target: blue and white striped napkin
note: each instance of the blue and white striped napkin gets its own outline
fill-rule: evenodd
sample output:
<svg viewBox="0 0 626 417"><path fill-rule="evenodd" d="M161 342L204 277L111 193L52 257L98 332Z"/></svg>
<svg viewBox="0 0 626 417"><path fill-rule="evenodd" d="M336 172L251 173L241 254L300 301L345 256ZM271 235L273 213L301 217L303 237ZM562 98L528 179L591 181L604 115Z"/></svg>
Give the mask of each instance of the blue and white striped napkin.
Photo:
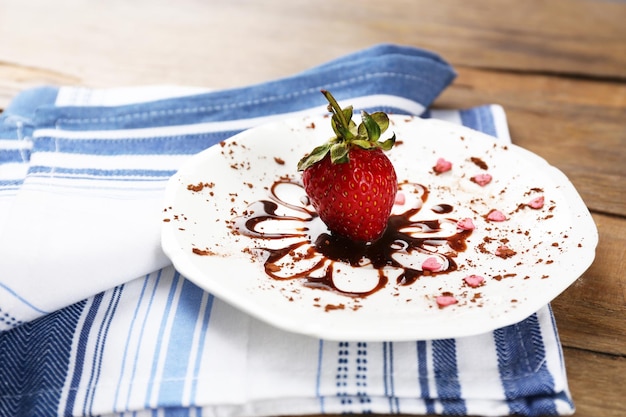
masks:
<svg viewBox="0 0 626 417"><path fill-rule="evenodd" d="M509 141L504 113L498 105L462 110L427 110L430 104L455 76L451 67L433 53L408 47L381 44L284 79L239 89L211 92L196 88L160 87L98 90L66 87L34 89L20 93L0 117L0 415L257 416L353 413L381 413L475 415L567 415L573 413L558 335L549 305L518 324L483 335L449 340L382 343L324 341L281 331L242 313L186 280L171 267L160 249L161 199L167 179L192 155L244 129L281 117L326 112L320 88L329 89L339 99L360 108L446 118Z"/></svg>

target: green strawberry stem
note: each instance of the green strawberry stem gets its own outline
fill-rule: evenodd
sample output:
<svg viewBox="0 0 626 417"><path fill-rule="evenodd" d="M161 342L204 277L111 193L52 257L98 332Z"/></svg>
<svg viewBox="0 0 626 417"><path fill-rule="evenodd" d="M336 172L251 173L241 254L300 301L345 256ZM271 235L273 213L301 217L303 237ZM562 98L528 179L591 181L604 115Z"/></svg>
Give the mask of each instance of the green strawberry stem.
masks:
<svg viewBox="0 0 626 417"><path fill-rule="evenodd" d="M340 125L344 128L349 132L349 127L350 123L346 118L344 111L330 92L326 90L321 90L321 92L325 97L329 103L329 111L333 112L337 117L339 119ZM350 110L350 114L352 113ZM351 106L350 109L351 111Z"/></svg>
<svg viewBox="0 0 626 417"><path fill-rule="evenodd" d="M336 135L324 144L317 147L309 154L303 157L298 164L298 170L303 171L322 160L329 152L332 163L345 163L349 161L349 151L352 146L356 146L366 149L373 149L377 148L386 151L391 149L395 143L395 134L390 138L384 141L379 141L381 134L385 132L389 125L389 118L384 112L377 112L370 114L364 111L361 112L362 123L357 127L352 119L353 109L350 105L343 110L331 93L326 90L320 90L329 103L328 110L333 113L331 124Z"/></svg>

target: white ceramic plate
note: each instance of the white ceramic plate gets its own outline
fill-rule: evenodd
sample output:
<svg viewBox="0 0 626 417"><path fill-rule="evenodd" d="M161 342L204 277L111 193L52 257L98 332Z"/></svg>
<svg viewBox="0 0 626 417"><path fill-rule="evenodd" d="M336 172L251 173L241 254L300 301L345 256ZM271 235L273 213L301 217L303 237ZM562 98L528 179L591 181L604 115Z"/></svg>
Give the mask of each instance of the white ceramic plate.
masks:
<svg viewBox="0 0 626 417"><path fill-rule="evenodd" d="M392 115L390 131L395 131L399 143L388 154L395 166L405 203L395 205L393 213L400 216L421 204L422 208L408 219L419 226L401 228L385 254L395 265L376 270L366 256L356 267L324 258L312 243L327 230L315 215L310 217L296 168L299 158L332 135L327 117L299 118L248 130L191 158L171 180L167 188L162 233L163 249L179 272L204 289L256 317L285 330L335 340L391 341L458 337L482 333L520 321L540 309L580 277L593 261L598 233L587 208L566 176L539 157L514 145L501 145L489 136L451 123ZM459 232L456 220L471 218L476 229L463 238L468 249L451 248L447 238ZM422 263L430 257L436 260L447 273L422 274ZM452 170L438 175L432 169L439 157L451 162ZM492 181L484 187L470 180L475 174L491 174ZM484 277L484 283L475 289L463 279L470 274ZM495 208L507 217L502 222L488 221L485 216ZM441 294L453 296L457 303L442 308L436 301ZM543 195L544 206L535 210L526 204ZM510 256L496 255L497 248L504 245L516 254ZM400 276L417 277L413 283L397 282ZM428 188L428 196L422 204L423 191L416 183ZM265 234L256 238L250 229ZM424 225L437 226L428 233ZM269 216L258 217L264 210Z"/></svg>

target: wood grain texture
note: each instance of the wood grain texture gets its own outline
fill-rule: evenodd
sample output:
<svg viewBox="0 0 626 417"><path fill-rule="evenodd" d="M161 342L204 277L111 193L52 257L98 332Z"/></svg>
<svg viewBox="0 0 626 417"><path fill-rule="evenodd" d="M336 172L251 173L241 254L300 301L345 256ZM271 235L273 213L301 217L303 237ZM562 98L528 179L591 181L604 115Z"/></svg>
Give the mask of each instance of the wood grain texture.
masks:
<svg viewBox="0 0 626 417"><path fill-rule="evenodd" d="M610 216L594 215L594 219L598 227L600 239L594 262L584 275L554 300L552 304L563 346L602 352L626 358L626 252L626 233L624 233L624 219Z"/></svg>
<svg viewBox="0 0 626 417"><path fill-rule="evenodd" d="M626 23L626 1L606 0L474 0L470 2L462 0L391 0L384 2L372 0L260 0L107 1L63 0L52 2L42 0L0 0L0 110L20 91L43 84L113 87L133 85L172 84L218 88L236 87L284 77L373 44L387 42L417 46L438 52L458 70L458 77L434 104L439 108L460 108L495 103L505 107L513 142L545 158L569 177L592 212L600 237L596 259L590 269L552 303L561 338L571 389L577 409L576 417L614 417L626 415L626 244Z"/></svg>
<svg viewBox="0 0 626 417"><path fill-rule="evenodd" d="M626 387L626 374L623 370L626 366L626 358L622 356L609 356L578 349L564 348L564 358L570 387L574 403L576 407L575 417L624 417L626 409L624 398L624 387Z"/></svg>
<svg viewBox="0 0 626 417"><path fill-rule="evenodd" d="M41 77L29 72L14 85L0 85L15 91L31 85L54 80L56 76L89 86L112 86L146 84L182 84L224 88L260 82L290 74L374 43L389 42L419 46L436 51L455 64L470 67L626 79L626 3L617 1L572 0L475 1L449 0L433 3L425 0L393 0L383 3L373 0L318 1L298 0L268 0L256 2L242 0L180 1L122 1L92 2L84 0L64 0L62 4L40 0L15 1L0 0L0 65L18 70L41 69Z"/></svg>

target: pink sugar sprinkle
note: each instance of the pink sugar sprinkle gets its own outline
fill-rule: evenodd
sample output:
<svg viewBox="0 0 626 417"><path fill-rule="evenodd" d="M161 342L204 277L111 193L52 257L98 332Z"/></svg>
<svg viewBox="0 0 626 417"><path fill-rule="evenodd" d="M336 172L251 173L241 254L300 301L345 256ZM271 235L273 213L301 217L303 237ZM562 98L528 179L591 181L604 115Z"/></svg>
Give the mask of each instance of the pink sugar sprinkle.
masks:
<svg viewBox="0 0 626 417"><path fill-rule="evenodd" d="M527 204L530 208L535 209L539 209L543 208L544 204L544 199L543 195L532 200Z"/></svg>
<svg viewBox="0 0 626 417"><path fill-rule="evenodd" d="M469 275L464 278L464 280L470 287L474 288L478 287L483 284L484 280L485 279L481 276L475 275Z"/></svg>
<svg viewBox="0 0 626 417"><path fill-rule="evenodd" d="M488 184L492 181L492 177L489 173L485 173L483 174L478 174L471 178L471 182L472 181L481 186L484 186Z"/></svg>
<svg viewBox="0 0 626 417"><path fill-rule="evenodd" d="M404 205L406 201L406 198L403 192L397 192L395 198L394 204L399 205Z"/></svg>
<svg viewBox="0 0 626 417"><path fill-rule="evenodd" d="M437 173L443 173L451 170L452 166L452 163L448 161L443 158L439 158L436 163L436 164L433 168L433 170Z"/></svg>
<svg viewBox="0 0 626 417"><path fill-rule="evenodd" d="M441 308L452 305L458 303L458 301L454 296L450 295L441 295L436 297L436 301L439 307Z"/></svg>
<svg viewBox="0 0 626 417"><path fill-rule="evenodd" d="M486 218L491 221L500 222L507 220L506 216L500 211L495 209L493 209L488 213Z"/></svg>
<svg viewBox="0 0 626 417"><path fill-rule="evenodd" d="M475 225L473 223L472 219L468 218L463 218L465 219L462 219L457 222L457 226L459 229L466 230L473 230L475 229Z"/></svg>
<svg viewBox="0 0 626 417"><path fill-rule="evenodd" d="M434 257L429 257L424 261L422 265L422 269L426 271L437 271L441 269L442 265L443 264L439 263L438 259Z"/></svg>

